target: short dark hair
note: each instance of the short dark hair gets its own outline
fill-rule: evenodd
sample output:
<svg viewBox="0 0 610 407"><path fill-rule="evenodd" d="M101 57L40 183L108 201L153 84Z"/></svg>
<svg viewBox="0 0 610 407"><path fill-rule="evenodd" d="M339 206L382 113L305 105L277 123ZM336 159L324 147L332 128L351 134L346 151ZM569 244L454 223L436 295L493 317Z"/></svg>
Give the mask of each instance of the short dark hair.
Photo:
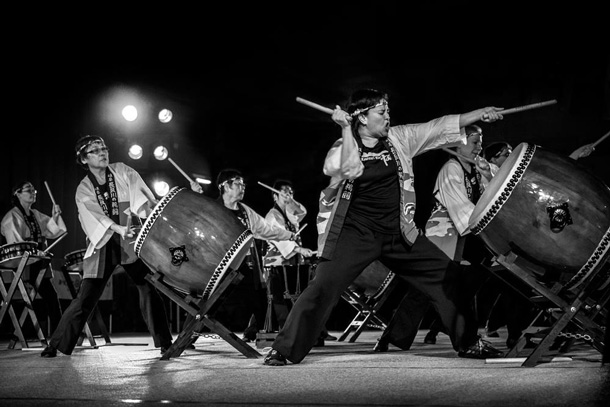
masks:
<svg viewBox="0 0 610 407"><path fill-rule="evenodd" d="M279 191L281 191L282 187L287 186L288 186L292 189L294 189L292 182L288 180L284 179L279 179L275 181L273 185L273 188ZM277 193L272 191L272 195Z"/></svg>
<svg viewBox="0 0 610 407"><path fill-rule="evenodd" d="M236 169L230 168L228 169L224 169L220 171L217 177L216 182L221 194L223 193L222 189L222 185L226 182L237 177L239 177L243 178L243 177L240 171Z"/></svg>
<svg viewBox="0 0 610 407"><path fill-rule="evenodd" d="M87 154L86 152L89 145L95 142L101 141L104 145L105 143L101 136L91 135L85 135L77 140L76 145L75 143L76 162L78 165L88 170L88 166L81 161L86 158Z"/></svg>
<svg viewBox="0 0 610 407"><path fill-rule="evenodd" d="M363 89L353 92L347 104L347 113L352 114L358 110L366 109L376 105L382 100L389 101L387 93L377 90L368 88L370 89ZM357 129L360 125L360 121L354 117L351 125L354 135L357 135Z"/></svg>
<svg viewBox="0 0 610 407"><path fill-rule="evenodd" d="M16 194L22 190L24 186L28 184L32 184L31 182L26 180L22 180L15 184L11 192L11 201L13 205L17 205L19 203L19 199L17 198Z"/></svg>
<svg viewBox="0 0 610 407"><path fill-rule="evenodd" d="M467 137L468 137L474 134L481 134L482 136L482 130L480 126L472 124L473 125L469 125L465 126L465 132Z"/></svg>
<svg viewBox="0 0 610 407"><path fill-rule="evenodd" d="M511 148L510 144L506 142L493 142L483 148L483 155L486 160L489 161L493 158L497 156L504 148Z"/></svg>

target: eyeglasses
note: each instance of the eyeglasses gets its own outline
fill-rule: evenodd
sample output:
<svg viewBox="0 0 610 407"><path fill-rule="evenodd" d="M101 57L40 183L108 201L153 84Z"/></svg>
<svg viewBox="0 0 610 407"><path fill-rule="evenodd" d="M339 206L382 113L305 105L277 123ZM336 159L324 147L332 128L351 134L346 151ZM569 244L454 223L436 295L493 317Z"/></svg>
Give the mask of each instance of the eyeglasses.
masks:
<svg viewBox="0 0 610 407"><path fill-rule="evenodd" d="M99 155L103 152L107 152L106 153L109 151L108 147L103 147L99 148L96 148L92 150L86 152L86 154L92 154Z"/></svg>
<svg viewBox="0 0 610 407"><path fill-rule="evenodd" d="M294 194L294 192L292 188L288 187L281 188L281 192L286 194L289 195L293 196Z"/></svg>
<svg viewBox="0 0 610 407"><path fill-rule="evenodd" d="M37 190L33 188L29 188L27 189L23 189L19 192L21 193L25 193L36 194L37 192Z"/></svg>
<svg viewBox="0 0 610 407"><path fill-rule="evenodd" d="M237 180L232 180L230 181L232 186L238 186L242 188L246 188L246 185L243 179L235 179Z"/></svg>

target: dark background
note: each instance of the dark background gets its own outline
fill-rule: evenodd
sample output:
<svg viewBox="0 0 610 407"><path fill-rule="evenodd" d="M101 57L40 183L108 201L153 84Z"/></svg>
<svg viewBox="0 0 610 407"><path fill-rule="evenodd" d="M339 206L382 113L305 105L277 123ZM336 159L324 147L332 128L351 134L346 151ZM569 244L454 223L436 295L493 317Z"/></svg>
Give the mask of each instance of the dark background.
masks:
<svg viewBox="0 0 610 407"><path fill-rule="evenodd" d="M73 193L84 172L74 162L74 142L84 134L100 134L111 148L110 161L122 161L137 169L148 182L163 175L174 185L186 185L186 181L169 162L152 159L150 149L157 141L170 145L170 155L186 172L206 175L214 181L221 168L237 168L244 173L248 186L244 201L264 216L272 204L271 193L257 184L258 180L271 186L276 178L289 178L295 183L296 197L309 211L303 236L306 246L316 249L315 219L319 194L329 180L322 173L322 164L328 148L341 133L328 115L294 101L298 96L328 107L344 106L352 90L370 86L390 93L392 124L415 123L491 105L508 108L554 99L558 104L507 116L503 121L483 125L485 143L506 139L514 146L526 141L565 155L610 131L610 63L607 30L601 9L564 10L555 4L547 5L430 2L408 6L401 2L319 3L312 2L278 6L224 4L188 9L175 5L139 10L106 7L98 10L19 10L7 14L19 22L17 29L7 30L3 53L5 87L4 156L0 173L0 210L9 210L11 187L22 178L32 181L39 191L36 208L50 214L51 202L43 183L47 181L68 225L68 235L52 250L58 262L71 251L85 248L84 236L77 219ZM420 223L428 218L429 188L444 157L436 151L415 159ZM112 122L122 106L109 107L101 101L112 100L118 88L137 94L144 103L137 123ZM609 139L589 157L577 161L608 182ZM140 161L130 160L125 152L132 141L138 141L148 148ZM173 109L174 120L165 126L154 119L155 110L162 107ZM216 183L206 187L205 194L216 199Z"/></svg>

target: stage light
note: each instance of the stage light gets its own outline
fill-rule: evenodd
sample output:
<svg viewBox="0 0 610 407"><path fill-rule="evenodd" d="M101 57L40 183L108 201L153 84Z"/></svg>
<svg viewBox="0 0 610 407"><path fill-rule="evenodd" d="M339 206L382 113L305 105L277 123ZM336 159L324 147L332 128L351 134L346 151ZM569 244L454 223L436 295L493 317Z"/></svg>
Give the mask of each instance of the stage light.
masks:
<svg viewBox="0 0 610 407"><path fill-rule="evenodd" d="M194 173L195 180L197 183L207 185L211 184L211 180L201 175L195 174Z"/></svg>
<svg viewBox="0 0 610 407"><path fill-rule="evenodd" d="M159 146L155 148L153 153L155 158L158 160L163 160L167 158L168 156L168 151L166 147L162 146Z"/></svg>
<svg viewBox="0 0 610 407"><path fill-rule="evenodd" d="M142 147L136 144L133 144L129 149L128 153L129 157L135 160L139 159L143 156L143 151Z"/></svg>
<svg viewBox="0 0 610 407"><path fill-rule="evenodd" d="M163 181L155 181L153 185L156 194L161 197L165 196L169 191L169 185L167 182Z"/></svg>
<svg viewBox="0 0 610 407"><path fill-rule="evenodd" d="M138 115L138 113L136 107L132 105L128 105L123 108L122 113L122 114L125 119L126 120L131 122L136 120Z"/></svg>
<svg viewBox="0 0 610 407"><path fill-rule="evenodd" d="M173 116L173 113L168 109L163 109L159 112L158 117L161 123L167 123L171 121Z"/></svg>

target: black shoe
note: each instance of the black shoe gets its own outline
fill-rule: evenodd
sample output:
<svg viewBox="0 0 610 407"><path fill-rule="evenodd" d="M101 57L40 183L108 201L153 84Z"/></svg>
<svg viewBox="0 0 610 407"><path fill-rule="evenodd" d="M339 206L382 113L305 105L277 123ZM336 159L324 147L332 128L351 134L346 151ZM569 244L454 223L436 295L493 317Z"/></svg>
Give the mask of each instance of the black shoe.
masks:
<svg viewBox="0 0 610 407"><path fill-rule="evenodd" d="M387 342L379 340L378 340L373 349L374 352L378 352L382 353L383 352L387 352L389 347Z"/></svg>
<svg viewBox="0 0 610 407"><path fill-rule="evenodd" d="M436 339L437 333L433 331L429 331L426 335L424 339L424 343L427 344L436 344Z"/></svg>
<svg viewBox="0 0 610 407"><path fill-rule="evenodd" d="M488 342L479 337L476 342L467 349L463 351L458 352L458 357L479 359L498 358L503 357L504 353L495 348Z"/></svg>
<svg viewBox="0 0 610 407"><path fill-rule="evenodd" d="M280 353L277 350L271 349L264 359L264 364L270 366L284 366L288 363L287 362L286 358Z"/></svg>
<svg viewBox="0 0 610 407"><path fill-rule="evenodd" d="M57 349L53 347L49 346L47 346L41 353L41 357L50 358L56 357L57 355Z"/></svg>
<svg viewBox="0 0 610 407"><path fill-rule="evenodd" d="M325 341L323 337L319 337L314 345L314 347L324 347L325 345Z"/></svg>

